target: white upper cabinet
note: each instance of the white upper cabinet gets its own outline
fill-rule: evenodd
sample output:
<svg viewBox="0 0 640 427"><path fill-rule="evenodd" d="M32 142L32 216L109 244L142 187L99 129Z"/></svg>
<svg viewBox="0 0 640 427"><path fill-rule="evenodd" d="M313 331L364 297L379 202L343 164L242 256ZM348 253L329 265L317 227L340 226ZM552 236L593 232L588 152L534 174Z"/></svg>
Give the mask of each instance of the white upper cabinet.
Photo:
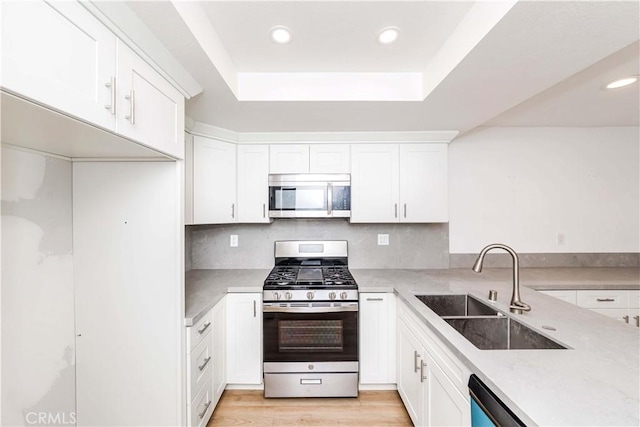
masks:
<svg viewBox="0 0 640 427"><path fill-rule="evenodd" d="M194 136L193 145L193 208L194 224L232 223L237 222L236 201L236 145L231 143L198 136Z"/></svg>
<svg viewBox="0 0 640 427"><path fill-rule="evenodd" d="M284 173L350 173L350 144L344 144L276 144L270 146L270 162L269 173L279 174Z"/></svg>
<svg viewBox="0 0 640 427"><path fill-rule="evenodd" d="M286 145L270 145L270 155L269 172L273 174L296 173L309 173L309 145L305 144L288 144Z"/></svg>
<svg viewBox="0 0 640 427"><path fill-rule="evenodd" d="M238 222L249 223L266 223L270 222L268 215L268 185L269 163L269 145L238 145L237 150L237 204Z"/></svg>
<svg viewBox="0 0 640 427"><path fill-rule="evenodd" d="M30 99L89 122L110 129L115 129L114 88L111 84L115 77L116 37L82 6L76 2L2 1L2 87Z"/></svg>
<svg viewBox="0 0 640 427"><path fill-rule="evenodd" d="M354 144L351 148L352 204L351 222L378 223L403 222L446 222L448 218L447 177L447 145L438 143L434 144Z"/></svg>
<svg viewBox="0 0 640 427"><path fill-rule="evenodd" d="M184 98L177 90L128 47L118 39L117 48L117 66L118 72L117 82L118 86L116 107L117 121L116 129L118 133L177 158L184 158Z"/></svg>
<svg viewBox="0 0 640 427"><path fill-rule="evenodd" d="M401 222L448 222L447 173L447 144L400 144L400 196L401 212L399 216Z"/></svg>
<svg viewBox="0 0 640 427"><path fill-rule="evenodd" d="M309 147L310 152L309 159L310 160L309 169L309 173L350 173L350 145L346 144L314 144Z"/></svg>
<svg viewBox="0 0 640 427"><path fill-rule="evenodd" d="M352 197L351 222L366 222L375 223L398 222L399 181L399 149L397 144L354 144L351 148L351 176L352 186L351 191Z"/></svg>
<svg viewBox="0 0 640 427"><path fill-rule="evenodd" d="M41 1L2 1L2 89L87 123L95 125L175 158L184 158L184 99L180 92L128 47L78 2L68 1L45 2Z"/></svg>

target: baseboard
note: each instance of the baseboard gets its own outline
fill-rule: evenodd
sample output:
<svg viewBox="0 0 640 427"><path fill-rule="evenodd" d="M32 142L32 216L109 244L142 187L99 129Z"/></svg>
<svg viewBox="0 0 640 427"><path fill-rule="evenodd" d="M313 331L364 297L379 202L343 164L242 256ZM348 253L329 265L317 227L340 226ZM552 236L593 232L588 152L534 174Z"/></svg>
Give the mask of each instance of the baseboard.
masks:
<svg viewBox="0 0 640 427"><path fill-rule="evenodd" d="M380 391L397 390L397 386L394 382L393 384L359 384L358 389L362 391Z"/></svg>
<svg viewBox="0 0 640 427"><path fill-rule="evenodd" d="M264 390L264 384L227 384L225 388L225 390Z"/></svg>

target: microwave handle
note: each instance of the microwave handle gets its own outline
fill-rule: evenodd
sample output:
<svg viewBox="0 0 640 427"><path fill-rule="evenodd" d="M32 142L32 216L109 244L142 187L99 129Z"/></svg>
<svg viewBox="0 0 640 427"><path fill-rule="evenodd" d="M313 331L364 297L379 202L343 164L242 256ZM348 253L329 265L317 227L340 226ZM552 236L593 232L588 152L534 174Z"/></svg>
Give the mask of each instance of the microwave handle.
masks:
<svg viewBox="0 0 640 427"><path fill-rule="evenodd" d="M333 199L333 187L331 183L328 183L327 188L327 212L328 216L332 216L333 205L332 207Z"/></svg>

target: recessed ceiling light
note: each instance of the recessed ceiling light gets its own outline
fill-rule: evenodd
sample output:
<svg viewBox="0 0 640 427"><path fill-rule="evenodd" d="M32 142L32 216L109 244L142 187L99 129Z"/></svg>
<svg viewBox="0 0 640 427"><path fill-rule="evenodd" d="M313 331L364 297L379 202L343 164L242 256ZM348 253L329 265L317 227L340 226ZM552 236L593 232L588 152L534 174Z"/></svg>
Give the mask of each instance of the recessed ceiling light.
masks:
<svg viewBox="0 0 640 427"><path fill-rule="evenodd" d="M285 44L291 42L291 34L290 30L286 27L282 26L275 26L270 31L271 39L275 42L281 44Z"/></svg>
<svg viewBox="0 0 640 427"><path fill-rule="evenodd" d="M622 87L630 85L638 81L638 76L630 76L628 77L622 78L611 82L606 85L606 89L613 89Z"/></svg>
<svg viewBox="0 0 640 427"><path fill-rule="evenodd" d="M388 27L381 30L378 35L378 39L381 44L387 45L395 42L398 37L399 33L399 29L395 27Z"/></svg>

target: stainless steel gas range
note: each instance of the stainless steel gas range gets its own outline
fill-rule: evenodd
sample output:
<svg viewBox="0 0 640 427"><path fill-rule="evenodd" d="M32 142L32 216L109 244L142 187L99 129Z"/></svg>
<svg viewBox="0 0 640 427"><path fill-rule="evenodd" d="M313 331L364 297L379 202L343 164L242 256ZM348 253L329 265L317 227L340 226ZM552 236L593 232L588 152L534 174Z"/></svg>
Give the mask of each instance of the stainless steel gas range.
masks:
<svg viewBox="0 0 640 427"><path fill-rule="evenodd" d="M358 390L358 287L348 268L348 254L347 241L275 241L275 265L264 283L263 297L264 397L357 397Z"/></svg>

